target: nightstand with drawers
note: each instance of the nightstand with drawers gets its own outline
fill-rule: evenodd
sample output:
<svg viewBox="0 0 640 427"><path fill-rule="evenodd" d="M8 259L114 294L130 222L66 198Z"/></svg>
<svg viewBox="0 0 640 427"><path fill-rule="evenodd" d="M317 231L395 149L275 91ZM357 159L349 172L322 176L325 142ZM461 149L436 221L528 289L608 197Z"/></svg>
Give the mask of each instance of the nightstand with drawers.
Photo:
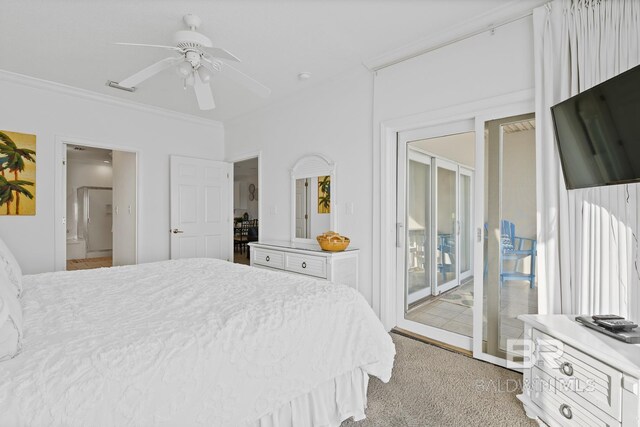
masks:
<svg viewBox="0 0 640 427"><path fill-rule="evenodd" d="M525 346L531 350L525 358L523 392L518 398L522 401L527 415L550 426L570 426L635 427L640 426L640 345L624 343L588 328L575 321L576 316L558 315L520 315L519 319L525 323Z"/></svg>
<svg viewBox="0 0 640 427"><path fill-rule="evenodd" d="M347 285L358 290L358 261L359 249L349 248L341 252L330 252L324 251L316 244L284 242L255 242L250 244L250 258L251 266L281 271L309 276Z"/></svg>

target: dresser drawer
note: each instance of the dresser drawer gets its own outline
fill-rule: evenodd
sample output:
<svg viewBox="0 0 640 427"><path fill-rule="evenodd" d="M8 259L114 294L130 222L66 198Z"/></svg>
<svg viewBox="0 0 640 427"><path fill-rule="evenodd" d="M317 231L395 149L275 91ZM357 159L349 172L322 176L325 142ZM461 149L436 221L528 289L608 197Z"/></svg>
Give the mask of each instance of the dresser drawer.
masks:
<svg viewBox="0 0 640 427"><path fill-rule="evenodd" d="M582 402L578 402L574 399L575 395L570 396L562 392L557 386L558 384L552 376L548 375L539 368L535 367L532 370L531 381L530 385L532 389L531 396L533 402L537 405L551 418L544 421L551 425L557 425L569 427L619 427L621 424L616 420L602 413L594 413L582 406Z"/></svg>
<svg viewBox="0 0 640 427"><path fill-rule="evenodd" d="M285 270L326 279L327 277L326 258L322 257L312 256L294 253L285 253Z"/></svg>
<svg viewBox="0 0 640 427"><path fill-rule="evenodd" d="M284 269L284 254L285 253L255 248L253 252L253 263L264 266L277 269Z"/></svg>
<svg viewBox="0 0 640 427"><path fill-rule="evenodd" d="M572 347L562 343L550 336L534 329L533 336L536 347L536 367L553 380L556 389L588 410L595 413L601 411L619 421L622 421L621 412L622 373L615 369Z"/></svg>

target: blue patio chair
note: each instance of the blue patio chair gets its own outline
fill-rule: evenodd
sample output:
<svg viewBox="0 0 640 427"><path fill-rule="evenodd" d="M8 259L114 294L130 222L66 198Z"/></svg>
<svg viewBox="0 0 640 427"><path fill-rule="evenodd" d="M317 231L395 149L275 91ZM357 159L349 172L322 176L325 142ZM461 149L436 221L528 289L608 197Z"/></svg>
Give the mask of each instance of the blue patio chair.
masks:
<svg viewBox="0 0 640 427"><path fill-rule="evenodd" d="M501 286L506 281L529 281L530 288L535 288L535 264L537 252L537 241L533 239L516 236L515 224L507 220L501 220L501 239L500 243L501 247L500 255L501 257L500 281ZM519 272L518 268L521 260L530 257L530 269L528 274ZM513 268L507 269L507 262L513 262Z"/></svg>
<svg viewBox="0 0 640 427"><path fill-rule="evenodd" d="M438 271L442 276L443 282L446 282L446 274L449 272L454 272L455 262L455 238L453 234L442 234L438 233L438 245L437 249L440 255L437 267Z"/></svg>
<svg viewBox="0 0 640 427"><path fill-rule="evenodd" d="M535 287L535 265L537 253L537 241L533 239L516 236L515 224L507 220L501 220L500 259L500 287L506 281L528 281L531 289ZM527 274L518 271L520 261L530 256L530 272ZM488 266L485 259L484 272L485 278L488 272ZM485 222L485 239L488 239L488 226ZM514 263L510 269L509 263Z"/></svg>

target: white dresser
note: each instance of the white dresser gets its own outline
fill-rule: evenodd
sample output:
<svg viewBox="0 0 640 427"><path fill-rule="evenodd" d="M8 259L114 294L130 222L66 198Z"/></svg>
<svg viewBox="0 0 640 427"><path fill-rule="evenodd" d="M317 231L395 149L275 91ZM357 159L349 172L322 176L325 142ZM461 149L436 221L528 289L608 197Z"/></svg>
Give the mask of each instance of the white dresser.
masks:
<svg viewBox="0 0 640 427"><path fill-rule="evenodd" d="M251 265L255 267L286 271L291 273L305 275L347 285L358 290L358 260L359 250L350 248L341 252L328 252L321 249L318 244L283 242L254 242L249 244Z"/></svg>
<svg viewBox="0 0 640 427"><path fill-rule="evenodd" d="M525 354L523 393L517 397L523 402L527 415L551 426L609 426L636 427L640 425L640 345L621 342L583 326L574 320L576 316L554 315L520 315L519 319L525 323Z"/></svg>

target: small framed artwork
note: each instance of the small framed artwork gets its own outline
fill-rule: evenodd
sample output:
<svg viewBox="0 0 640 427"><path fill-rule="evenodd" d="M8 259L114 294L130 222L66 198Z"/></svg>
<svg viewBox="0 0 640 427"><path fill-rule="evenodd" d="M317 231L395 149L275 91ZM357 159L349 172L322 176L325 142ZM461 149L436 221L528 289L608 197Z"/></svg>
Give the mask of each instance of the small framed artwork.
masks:
<svg viewBox="0 0 640 427"><path fill-rule="evenodd" d="M27 134L4 130L0 130L0 216L17 215L35 215L36 209L36 135Z"/></svg>
<svg viewBox="0 0 640 427"><path fill-rule="evenodd" d="M330 176L329 175L325 176L318 176L318 213L321 214L326 214L331 212L330 180Z"/></svg>

